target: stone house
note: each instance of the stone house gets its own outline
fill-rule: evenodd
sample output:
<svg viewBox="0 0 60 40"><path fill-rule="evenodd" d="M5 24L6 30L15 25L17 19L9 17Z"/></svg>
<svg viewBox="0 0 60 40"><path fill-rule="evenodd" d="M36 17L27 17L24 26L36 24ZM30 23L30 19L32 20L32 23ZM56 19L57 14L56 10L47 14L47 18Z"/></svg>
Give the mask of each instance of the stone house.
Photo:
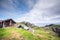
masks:
<svg viewBox="0 0 60 40"><path fill-rule="evenodd" d="M9 27L9 26L13 26L17 23L15 21L11 19L6 19L8 20L0 20L0 28Z"/></svg>

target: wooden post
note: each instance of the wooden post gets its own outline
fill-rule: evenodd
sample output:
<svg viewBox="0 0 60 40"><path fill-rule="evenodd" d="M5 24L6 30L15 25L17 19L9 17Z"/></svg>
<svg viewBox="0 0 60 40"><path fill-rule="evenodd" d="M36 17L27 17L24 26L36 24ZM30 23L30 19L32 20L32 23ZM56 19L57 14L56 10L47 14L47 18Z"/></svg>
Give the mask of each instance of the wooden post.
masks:
<svg viewBox="0 0 60 40"><path fill-rule="evenodd" d="M3 20L3 29L5 26L5 22Z"/></svg>
<svg viewBox="0 0 60 40"><path fill-rule="evenodd" d="M11 22L12 23L10 19L10 26L12 25Z"/></svg>

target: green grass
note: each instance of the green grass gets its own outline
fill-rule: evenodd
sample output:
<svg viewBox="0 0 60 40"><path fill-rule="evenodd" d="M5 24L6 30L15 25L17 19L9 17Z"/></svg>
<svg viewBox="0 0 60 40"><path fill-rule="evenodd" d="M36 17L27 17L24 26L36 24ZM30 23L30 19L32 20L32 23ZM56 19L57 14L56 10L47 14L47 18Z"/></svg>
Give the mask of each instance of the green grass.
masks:
<svg viewBox="0 0 60 40"><path fill-rule="evenodd" d="M3 40L9 40L10 38L11 40L22 40L23 37L23 40L40 40L40 38L32 34L31 32L28 31L20 28L0 28L0 40L4 39ZM14 37L14 34L16 34L16 35L18 38ZM17 35L21 35L21 37ZM11 38L12 36L13 38ZM15 32L13 33L13 32ZM13 35L12 35L13 34ZM22 38L21 37L22 37Z"/></svg>
<svg viewBox="0 0 60 40"><path fill-rule="evenodd" d="M41 39L36 36L32 34L32 33L22 29L19 29L18 32L22 34L23 38L24 36L26 40L39 40ZM19 31L20 30L22 31Z"/></svg>
<svg viewBox="0 0 60 40"><path fill-rule="evenodd" d="M0 40L3 40L1 39L6 40L23 40L21 39L26 40L60 40L60 36L59 38L53 31L49 30L46 29L41 27L42 28L35 28L35 31L33 35L31 32L30 32L26 30L19 28L0 28Z"/></svg>
<svg viewBox="0 0 60 40"><path fill-rule="evenodd" d="M42 40L60 40L60 36L59 38L53 31L45 29L46 28L35 28L35 34L38 35L40 38ZM40 35L41 36L39 36L39 35Z"/></svg>
<svg viewBox="0 0 60 40"><path fill-rule="evenodd" d="M7 31L5 30L7 29L1 28L0 29L0 38L4 38L9 36L7 35L11 34Z"/></svg>

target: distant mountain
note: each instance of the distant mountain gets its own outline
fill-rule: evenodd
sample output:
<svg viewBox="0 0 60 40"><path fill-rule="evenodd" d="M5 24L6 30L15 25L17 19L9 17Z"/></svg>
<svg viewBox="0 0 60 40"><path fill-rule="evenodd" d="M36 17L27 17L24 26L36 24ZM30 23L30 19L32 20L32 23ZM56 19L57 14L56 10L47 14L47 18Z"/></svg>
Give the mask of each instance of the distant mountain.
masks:
<svg viewBox="0 0 60 40"><path fill-rule="evenodd" d="M55 25L53 24L48 24L50 25L45 25L45 27L49 27Z"/></svg>
<svg viewBox="0 0 60 40"><path fill-rule="evenodd" d="M59 37L60 35L60 25L52 24L44 26L47 27L49 27L49 29L56 33Z"/></svg>

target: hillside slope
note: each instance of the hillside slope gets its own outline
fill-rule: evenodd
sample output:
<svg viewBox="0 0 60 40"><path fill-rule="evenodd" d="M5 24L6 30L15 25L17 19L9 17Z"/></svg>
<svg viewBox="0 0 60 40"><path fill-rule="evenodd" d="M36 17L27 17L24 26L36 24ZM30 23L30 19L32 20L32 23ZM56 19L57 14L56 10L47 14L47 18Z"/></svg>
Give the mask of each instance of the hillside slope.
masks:
<svg viewBox="0 0 60 40"><path fill-rule="evenodd" d="M49 29L44 27L35 27L35 36L36 34L39 38L40 37L41 40L60 40L60 38L56 33Z"/></svg>
<svg viewBox="0 0 60 40"><path fill-rule="evenodd" d="M51 25L46 25L45 28L49 28L49 30L52 30L54 32L60 37L60 25L54 24L49 24Z"/></svg>
<svg viewBox="0 0 60 40"><path fill-rule="evenodd" d="M40 38L27 31L23 29L19 28L0 28L0 40L40 40Z"/></svg>
<svg viewBox="0 0 60 40"><path fill-rule="evenodd" d="M58 37L59 33L56 33L57 31L60 32L60 31L55 29L55 28L56 28L60 29L60 27L57 25L51 25L53 26L49 25L48 27L38 27L34 26L33 29L34 27L34 33L29 32L29 31L22 28L9 28L11 27L7 28L0 28L0 40L60 40L60 39L59 35ZM53 31L52 28L56 30ZM23 25L25 25L24 23ZM20 24L20 23L19 22L19 24ZM54 31L55 31L55 32L54 32Z"/></svg>

